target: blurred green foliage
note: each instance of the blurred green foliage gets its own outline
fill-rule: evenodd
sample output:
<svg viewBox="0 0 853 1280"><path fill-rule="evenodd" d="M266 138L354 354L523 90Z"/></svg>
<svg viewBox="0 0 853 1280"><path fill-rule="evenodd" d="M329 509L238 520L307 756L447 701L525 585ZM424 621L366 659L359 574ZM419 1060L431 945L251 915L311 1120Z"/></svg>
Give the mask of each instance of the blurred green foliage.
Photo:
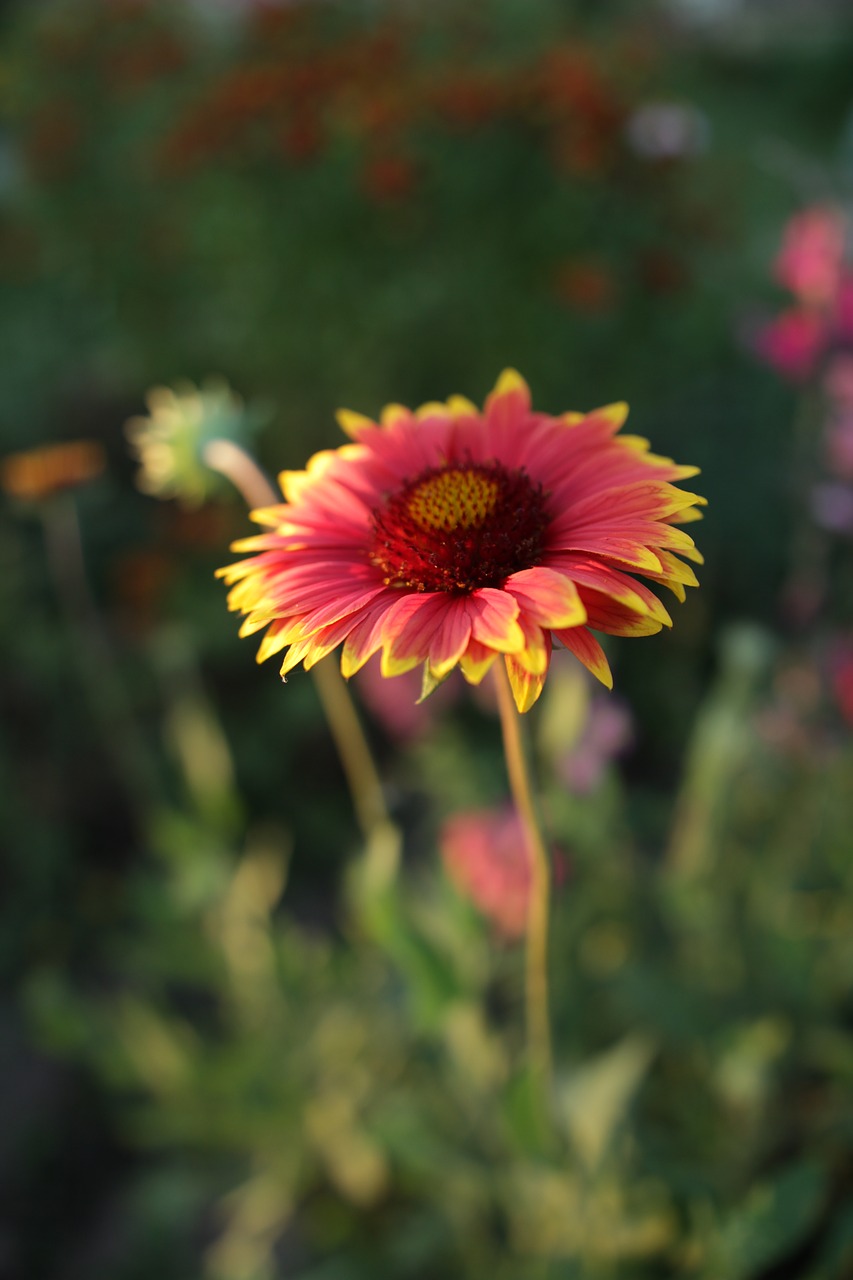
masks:
<svg viewBox="0 0 853 1280"><path fill-rule="evenodd" d="M805 620L784 607L806 509L793 394L750 356L752 318L777 299L767 271L786 214L849 183L851 27L842 7L707 6L557 3L233 5L51 0L7 8L0 90L0 348L5 352L1 452L84 436L104 445L107 473L77 493L6 501L0 514L0 822L9 846L0 939L4 1152L0 1165L0 1272L11 1276L335 1280L394 1277L842 1280L853 1273L853 741L832 678L853 605L849 540L831 544L824 600ZM600 712L577 673L560 664L530 721L548 825L562 858L551 959L557 1071L554 1129L543 1131L524 1066L521 956L451 886L435 852L443 817L502 801L506 790L494 709L460 690L403 740L356 681L397 824L360 841L310 679L255 669L211 574L248 523L236 501L183 510L137 493L123 428L152 386L218 375L271 413L257 445L270 470L302 466L310 451L338 443L331 412L464 393L479 400L504 364L519 366L544 409L582 408L624 397L656 449L702 465L711 514L698 535L709 564L670 636L612 646L618 689L634 712L634 748L575 787L565 765Z"/></svg>

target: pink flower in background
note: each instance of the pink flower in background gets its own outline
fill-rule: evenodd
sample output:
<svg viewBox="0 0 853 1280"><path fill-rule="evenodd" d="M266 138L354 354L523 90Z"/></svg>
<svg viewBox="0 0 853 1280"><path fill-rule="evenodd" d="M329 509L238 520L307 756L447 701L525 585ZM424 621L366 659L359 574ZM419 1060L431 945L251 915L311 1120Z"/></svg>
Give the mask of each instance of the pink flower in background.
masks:
<svg viewBox="0 0 853 1280"><path fill-rule="evenodd" d="M634 735L632 718L627 705L613 698L605 698L594 695L591 700L584 728L575 746L558 762L557 769L560 778L568 788L577 794L589 794L600 784L607 768L613 759L628 750L633 743Z"/></svg>
<svg viewBox="0 0 853 1280"><path fill-rule="evenodd" d="M824 377L824 388L828 397L839 407L853 411L853 353L839 355L829 364Z"/></svg>
<svg viewBox="0 0 853 1280"><path fill-rule="evenodd" d="M817 206L805 210L790 220L784 232L782 247L774 266L775 277L794 297L796 305L783 311L759 329L754 345L759 355L785 376L795 381L803 381L815 372L820 361L835 347L853 344L853 272L845 266L847 223L842 210L832 207Z"/></svg>
<svg viewBox="0 0 853 1280"><path fill-rule="evenodd" d="M382 676L379 657L375 655L355 677L362 701L390 737L400 742L411 741L425 734L436 719L436 714L457 700L460 692L459 682L451 675L426 701L418 702L422 687L422 673L418 670L411 671L392 681Z"/></svg>
<svg viewBox="0 0 853 1280"><path fill-rule="evenodd" d="M824 440L826 460L830 470L840 479L846 481L853 480L853 354L842 354L833 359L827 369L823 381L823 388L827 404L827 415Z"/></svg>
<svg viewBox="0 0 853 1280"><path fill-rule="evenodd" d="M782 312L760 329L755 345L759 354L782 374L796 381L805 379L813 372L826 338L826 327L824 319L817 313L798 308L792 308Z"/></svg>
<svg viewBox="0 0 853 1280"><path fill-rule="evenodd" d="M474 904L504 938L515 941L525 935L530 883L530 861L524 828L514 808L506 807L501 809L472 811L456 815L446 822L440 836L441 855L447 873L460 894Z"/></svg>
<svg viewBox="0 0 853 1280"><path fill-rule="evenodd" d="M829 305L837 295L840 285L845 249L845 218L840 209L830 206L815 206L806 209L791 218L784 232L782 247L775 263L776 279L800 301L808 305L822 307Z"/></svg>
<svg viewBox="0 0 853 1280"><path fill-rule="evenodd" d="M840 534L853 534L853 487L844 484L830 482L814 485L811 492L811 507L812 515L817 525L829 532Z"/></svg>
<svg viewBox="0 0 853 1280"><path fill-rule="evenodd" d="M838 657L833 675L833 687L841 714L849 725L853 726L853 646Z"/></svg>

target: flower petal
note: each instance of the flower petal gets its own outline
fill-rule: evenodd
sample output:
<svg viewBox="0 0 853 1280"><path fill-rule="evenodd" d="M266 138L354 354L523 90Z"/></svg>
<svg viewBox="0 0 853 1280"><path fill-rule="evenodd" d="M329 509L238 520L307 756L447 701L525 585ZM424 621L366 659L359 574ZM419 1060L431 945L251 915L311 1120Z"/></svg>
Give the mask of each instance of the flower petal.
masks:
<svg viewBox="0 0 853 1280"><path fill-rule="evenodd" d="M440 625L434 635L429 650L429 668L432 675L440 679L447 675L458 663L460 658L467 648L471 636L472 624L465 597L451 598Z"/></svg>
<svg viewBox="0 0 853 1280"><path fill-rule="evenodd" d="M610 690L613 686L613 679L607 658L600 644L585 626L554 632L556 638L579 659L596 678Z"/></svg>
<svg viewBox="0 0 853 1280"><path fill-rule="evenodd" d="M471 638L465 652L460 659L460 668L466 681L473 685L479 685L494 663L498 656L496 651Z"/></svg>
<svg viewBox="0 0 853 1280"><path fill-rule="evenodd" d="M512 574L504 583L504 590L513 595L525 613L542 626L548 628L573 626L581 624L586 620L585 610L572 577L541 565Z"/></svg>
<svg viewBox="0 0 853 1280"><path fill-rule="evenodd" d="M427 659L434 634L441 627L454 599L443 592L406 594L385 613L382 623L382 655L381 670L384 677L402 674Z"/></svg>
<svg viewBox="0 0 853 1280"><path fill-rule="evenodd" d="M540 696L546 678L548 665L550 661L551 645L550 635L545 634L547 653L545 670L537 674L532 673L523 666L514 655L506 655L505 662L515 702L520 713L524 713L530 709Z"/></svg>
<svg viewBox="0 0 853 1280"><path fill-rule="evenodd" d="M472 637L496 651L504 653L518 652L525 647L525 636L517 621L520 606L511 594L492 588L482 588L475 591L467 598L472 624Z"/></svg>
<svg viewBox="0 0 853 1280"><path fill-rule="evenodd" d="M505 423L510 420L522 419L529 413L531 406L531 393L525 380L515 369L507 368L500 375L493 390L487 398L485 405L485 414L487 421L495 423Z"/></svg>
<svg viewBox="0 0 853 1280"><path fill-rule="evenodd" d="M512 655L516 663L532 675L544 675L549 666L551 647L550 634L523 613L519 617L518 622L525 634L525 648Z"/></svg>

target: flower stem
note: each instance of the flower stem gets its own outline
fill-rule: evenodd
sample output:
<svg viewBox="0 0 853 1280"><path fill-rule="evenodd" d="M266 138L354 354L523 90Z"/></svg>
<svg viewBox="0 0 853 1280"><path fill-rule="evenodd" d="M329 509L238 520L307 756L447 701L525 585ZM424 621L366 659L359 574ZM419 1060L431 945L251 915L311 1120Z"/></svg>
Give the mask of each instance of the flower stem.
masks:
<svg viewBox="0 0 853 1280"><path fill-rule="evenodd" d="M357 820L364 836L369 837L380 825L390 823L379 774L351 697L342 676L332 660L322 660L312 670L317 690L346 778ZM279 505L282 500L257 462L239 446L224 438L209 442L204 451L204 463L231 481L252 509Z"/></svg>
<svg viewBox="0 0 853 1280"><path fill-rule="evenodd" d="M205 464L229 480L239 492L251 510L280 504L282 500L273 487L267 476L258 464L244 449L227 439L214 439L205 446L202 457Z"/></svg>
<svg viewBox="0 0 853 1280"><path fill-rule="evenodd" d="M528 1049L530 1063L546 1094L550 1088L552 1063L548 994L547 956L550 874L547 852L534 802L528 763L522 739L520 720L504 663L499 660L494 670L508 776L515 805L525 831L530 860L531 879L527 922L525 984Z"/></svg>
<svg viewBox="0 0 853 1280"><path fill-rule="evenodd" d="M160 798L162 790L155 763L140 731L115 652L105 628L88 578L78 511L72 495L58 495L42 504L41 515L49 570L72 638L82 687L89 703L93 718L103 732L106 747L110 752L124 784L130 806L142 830L152 807Z"/></svg>
<svg viewBox="0 0 853 1280"><path fill-rule="evenodd" d="M347 686L333 657L319 661L312 669L318 694L346 777L359 826L366 838L382 824L389 823L389 818L379 776Z"/></svg>

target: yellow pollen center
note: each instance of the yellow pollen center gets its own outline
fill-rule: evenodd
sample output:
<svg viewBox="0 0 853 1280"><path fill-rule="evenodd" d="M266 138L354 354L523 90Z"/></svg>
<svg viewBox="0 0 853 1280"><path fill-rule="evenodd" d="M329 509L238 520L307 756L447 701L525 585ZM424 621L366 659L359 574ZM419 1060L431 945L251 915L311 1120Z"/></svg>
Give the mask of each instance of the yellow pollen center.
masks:
<svg viewBox="0 0 853 1280"><path fill-rule="evenodd" d="M422 528L451 532L460 527L468 528L478 525L494 510L499 494L499 484L495 479L481 472L461 469L450 469L425 479L409 496L407 504L409 516Z"/></svg>

